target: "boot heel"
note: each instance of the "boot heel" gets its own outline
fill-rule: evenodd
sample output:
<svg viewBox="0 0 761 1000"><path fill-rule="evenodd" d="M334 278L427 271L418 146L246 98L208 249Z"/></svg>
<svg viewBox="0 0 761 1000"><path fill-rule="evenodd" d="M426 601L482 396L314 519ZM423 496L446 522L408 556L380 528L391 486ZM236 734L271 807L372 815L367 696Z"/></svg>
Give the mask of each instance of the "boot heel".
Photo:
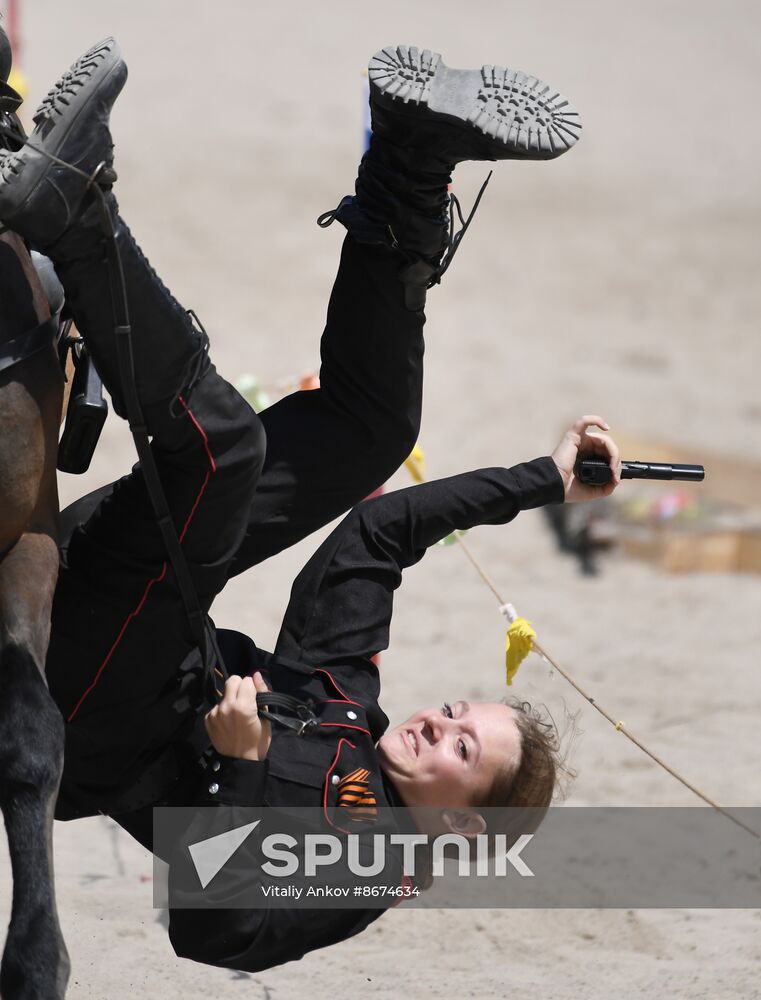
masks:
<svg viewBox="0 0 761 1000"><path fill-rule="evenodd" d="M369 79L381 94L394 99L400 99L406 104L411 101L418 105L427 105L430 97L431 85L441 58L440 54L410 46L400 45L394 48L387 47L376 53L371 60L368 67Z"/></svg>

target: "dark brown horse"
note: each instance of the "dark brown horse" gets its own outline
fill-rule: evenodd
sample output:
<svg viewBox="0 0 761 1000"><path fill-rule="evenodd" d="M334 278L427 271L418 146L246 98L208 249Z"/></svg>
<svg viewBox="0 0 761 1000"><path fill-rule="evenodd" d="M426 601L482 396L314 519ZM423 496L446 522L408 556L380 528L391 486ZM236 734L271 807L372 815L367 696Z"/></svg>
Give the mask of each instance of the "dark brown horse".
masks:
<svg viewBox="0 0 761 1000"><path fill-rule="evenodd" d="M0 237L0 802L7 833L14 885L11 917L0 973L0 993L4 1000L55 1000L64 995L69 972L68 958L58 923L53 886L52 835L53 813L63 758L63 721L47 689L43 671L49 636L51 605L58 571L56 459L64 382L57 354L47 300L23 241L6 231ZM5 38L0 37L0 82L5 82L11 62Z"/></svg>
<svg viewBox="0 0 761 1000"><path fill-rule="evenodd" d="M58 431L64 382L52 337L47 346L0 372L0 667L0 803L7 832L14 884L11 920L0 972L0 993L5 1000L64 996L68 962L57 920L53 888L52 833L53 813L63 758L63 722L45 684L44 669L50 626L50 612L58 568L56 529L58 505L55 475ZM25 247L17 237L7 233L0 237L0 346L34 328L46 318L47 303Z"/></svg>

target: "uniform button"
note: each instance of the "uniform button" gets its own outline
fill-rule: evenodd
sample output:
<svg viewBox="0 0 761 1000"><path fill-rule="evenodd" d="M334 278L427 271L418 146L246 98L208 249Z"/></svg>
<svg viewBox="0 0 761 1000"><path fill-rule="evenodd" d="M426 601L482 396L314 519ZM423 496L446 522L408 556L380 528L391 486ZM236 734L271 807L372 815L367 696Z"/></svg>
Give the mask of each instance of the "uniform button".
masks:
<svg viewBox="0 0 761 1000"><path fill-rule="evenodd" d="M334 786L338 784L340 780L340 776L337 774L333 774L331 778L331 782Z"/></svg>
<svg viewBox="0 0 761 1000"><path fill-rule="evenodd" d="M216 760L212 763L211 768L213 772L217 772L220 770L221 764L219 760Z"/></svg>
<svg viewBox="0 0 761 1000"><path fill-rule="evenodd" d="M215 782L209 786L208 790L210 794L215 795L219 790L219 784Z"/></svg>
<svg viewBox="0 0 761 1000"><path fill-rule="evenodd" d="M356 720L358 717L356 712L352 710L348 710L346 714L347 714L347 717L351 720Z"/></svg>

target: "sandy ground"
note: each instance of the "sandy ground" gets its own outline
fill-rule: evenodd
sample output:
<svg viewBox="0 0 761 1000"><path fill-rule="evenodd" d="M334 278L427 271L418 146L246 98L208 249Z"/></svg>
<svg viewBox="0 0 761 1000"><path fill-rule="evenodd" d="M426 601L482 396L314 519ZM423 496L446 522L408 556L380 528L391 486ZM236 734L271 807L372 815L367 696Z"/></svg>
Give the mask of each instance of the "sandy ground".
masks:
<svg viewBox="0 0 761 1000"><path fill-rule="evenodd" d="M561 86L584 113L585 137L573 154L549 165L500 165L475 223L444 285L430 296L426 401L422 437L431 477L545 454L569 418L597 410L619 431L759 461L758 336L759 131L752 117L760 82L761 8L748 0L655 0L528 4L486 2L285 3L82 0L73 5L36 0L24 4L25 66L33 103L81 49L109 32L120 38L131 77L114 115L121 206L155 266L184 304L194 306L211 332L217 365L232 378L249 371L268 383L316 366L318 338L341 237L318 230L313 220L351 188L360 140L362 66L379 45L407 40L440 50L454 66L506 61ZM71 998L314 997L505 997L760 997L761 913L745 911L393 911L355 940L257 977L204 968L175 959L151 900L150 857L106 818L56 827L57 880L62 922L73 960ZM543 643L660 754L727 805L761 803L757 736L761 694L761 578L728 574L667 577L649 566L612 558L597 579L581 579L572 564L556 556L538 513L510 527L472 532L471 545L512 602L537 625ZM490 596L454 549L436 549L409 576L397 602L392 648L383 658L386 712L398 722L415 706L448 697L501 697L503 628ZM518 692L554 710L580 711L571 804L692 805L692 797L618 735L536 659L522 667ZM250 631L264 648L274 640L291 579L315 544L316 537L233 583L214 606L217 622ZM113 416L93 468L85 478L61 477L63 503L129 468L131 444ZM456 190L468 204L485 170L459 169ZM2 854L2 917L8 912L7 859Z"/></svg>

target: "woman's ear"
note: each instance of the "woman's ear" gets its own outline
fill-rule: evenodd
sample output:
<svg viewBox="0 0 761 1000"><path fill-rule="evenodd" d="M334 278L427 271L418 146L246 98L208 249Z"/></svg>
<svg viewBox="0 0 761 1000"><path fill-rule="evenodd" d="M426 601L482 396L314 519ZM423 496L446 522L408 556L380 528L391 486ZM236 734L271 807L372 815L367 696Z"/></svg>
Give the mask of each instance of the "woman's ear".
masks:
<svg viewBox="0 0 761 1000"><path fill-rule="evenodd" d="M482 815L473 809L445 809L440 816L448 832L468 837L473 837L486 832L487 825Z"/></svg>

